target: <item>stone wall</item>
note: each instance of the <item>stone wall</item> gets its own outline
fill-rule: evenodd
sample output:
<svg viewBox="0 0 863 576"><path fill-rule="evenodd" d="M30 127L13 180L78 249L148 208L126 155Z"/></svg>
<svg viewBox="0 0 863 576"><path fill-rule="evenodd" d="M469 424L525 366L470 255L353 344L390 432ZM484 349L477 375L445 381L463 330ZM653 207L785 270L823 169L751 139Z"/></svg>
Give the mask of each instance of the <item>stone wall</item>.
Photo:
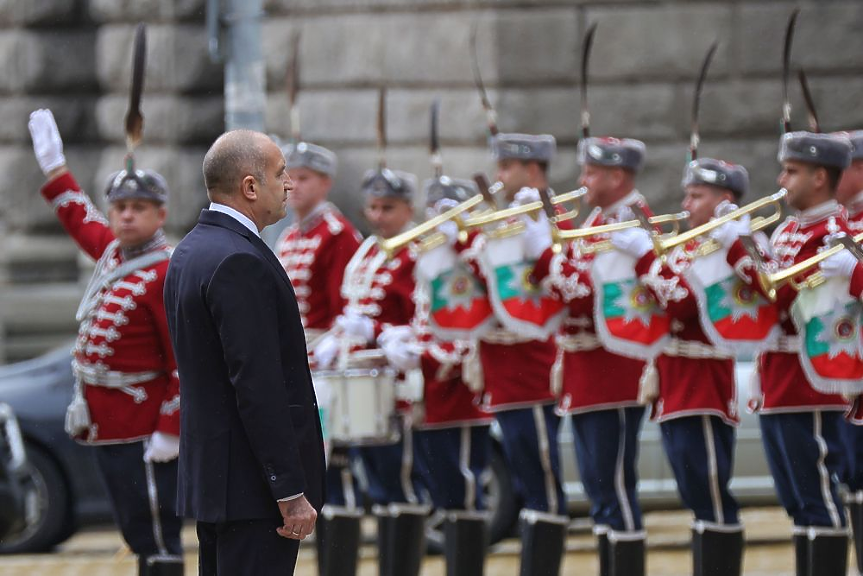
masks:
<svg viewBox="0 0 863 576"><path fill-rule="evenodd" d="M478 169L494 171L485 147L485 121L472 81L468 43L471 23L478 20L480 64L503 131L551 132L561 145L551 175L556 190L576 187L575 145L579 121L578 68L582 34L591 23L599 22L593 53L590 96L593 134L639 137L648 143L648 161L639 186L661 210L674 210L680 198L679 180L685 158L693 83L705 51L714 38L721 41L702 101L702 155L717 155L748 166L755 196L775 191L775 158L781 100L781 43L787 17L794 6L801 6L793 54L795 65L806 68L825 130L863 127L863 5L859 1L665 0L267 0L263 28L269 91L266 115L267 131L287 133L287 99L283 89L292 31L302 29L300 110L304 137L337 150L341 164L333 197L351 218L359 219L357 184L363 172L375 163L375 119L378 89L387 87L388 164L428 178L428 107L436 96L442 103L441 130L445 171L455 176L468 176ZM172 188L170 231L177 237L190 227L204 201L200 175L202 153L223 127L222 72L208 60L202 0L0 0L0 167L5 177L0 185L0 219L6 228L1 252L8 285L3 290L0 323L8 359L29 356L63 340L74 329L72 314L87 265L64 237L37 192L42 179L31 153L26 125L28 111L45 105L54 109L67 145L69 163L85 187L98 193L106 175L120 166L123 153L122 118L125 112L133 24L143 19L149 26L148 70L144 102L145 138L138 162L163 172ZM796 84L794 90L794 126L804 127L805 116Z"/></svg>

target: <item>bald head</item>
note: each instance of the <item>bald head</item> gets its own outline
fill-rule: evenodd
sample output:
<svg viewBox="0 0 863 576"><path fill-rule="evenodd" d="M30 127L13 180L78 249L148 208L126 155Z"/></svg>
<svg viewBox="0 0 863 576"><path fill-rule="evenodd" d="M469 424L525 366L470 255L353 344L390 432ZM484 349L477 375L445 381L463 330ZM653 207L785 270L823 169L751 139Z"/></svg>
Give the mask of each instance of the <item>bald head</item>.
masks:
<svg viewBox="0 0 863 576"><path fill-rule="evenodd" d="M209 198L214 200L214 196L231 196L240 190L245 177L252 176L259 182L266 182L266 160L267 144L275 145L267 135L251 130L239 129L224 133L216 140L205 155L203 163L203 174Z"/></svg>

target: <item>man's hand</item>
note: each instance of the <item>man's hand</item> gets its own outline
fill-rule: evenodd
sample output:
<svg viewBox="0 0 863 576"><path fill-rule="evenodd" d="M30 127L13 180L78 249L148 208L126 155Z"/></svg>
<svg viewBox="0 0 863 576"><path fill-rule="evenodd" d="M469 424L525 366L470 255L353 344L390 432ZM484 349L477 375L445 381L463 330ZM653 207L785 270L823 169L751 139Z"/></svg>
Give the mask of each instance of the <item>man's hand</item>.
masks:
<svg viewBox="0 0 863 576"><path fill-rule="evenodd" d="M709 236L720 244L723 248L727 249L731 247L738 238L742 235L747 235L751 233L750 220L749 215L745 215L738 219L729 221L710 232Z"/></svg>
<svg viewBox="0 0 863 576"><path fill-rule="evenodd" d="M278 502L279 509L283 519L283 526L277 528L277 532L281 537L298 540L303 540L314 531L316 521L317 517L317 513L304 496L300 496L291 500Z"/></svg>
<svg viewBox="0 0 863 576"><path fill-rule="evenodd" d="M521 216L521 220L525 227L522 237L522 241L525 255L528 259L536 260L552 245L551 226L548 219L544 213L540 212L535 221L528 215Z"/></svg>
<svg viewBox="0 0 863 576"><path fill-rule="evenodd" d="M334 323L349 336L361 338L370 344L374 339L374 324L371 318L360 314L352 310L347 310L345 314L337 317Z"/></svg>
<svg viewBox="0 0 863 576"><path fill-rule="evenodd" d="M30 132L37 161L44 175L49 176L58 169L65 167L66 162L63 152L63 143L52 112L47 109L40 109L31 113L28 126Z"/></svg>
<svg viewBox="0 0 863 576"><path fill-rule="evenodd" d="M313 353L313 357L316 362L317 368L323 370L331 366L339 351L340 343L338 337L330 333L322 339L314 348Z"/></svg>
<svg viewBox="0 0 863 576"><path fill-rule="evenodd" d="M822 273L825 278L849 278L853 273L855 268L859 262L856 257L847 250L843 250L829 257L825 260L819 263L819 267Z"/></svg>
<svg viewBox="0 0 863 576"><path fill-rule="evenodd" d="M639 227L634 227L613 232L610 237L611 244L616 249L637 259L640 258L653 249L653 244L649 232L643 228Z"/></svg>
<svg viewBox="0 0 863 576"><path fill-rule="evenodd" d="M174 435L157 431L152 434L143 457L145 462L154 462L161 463L171 461L178 457L180 446L180 438Z"/></svg>

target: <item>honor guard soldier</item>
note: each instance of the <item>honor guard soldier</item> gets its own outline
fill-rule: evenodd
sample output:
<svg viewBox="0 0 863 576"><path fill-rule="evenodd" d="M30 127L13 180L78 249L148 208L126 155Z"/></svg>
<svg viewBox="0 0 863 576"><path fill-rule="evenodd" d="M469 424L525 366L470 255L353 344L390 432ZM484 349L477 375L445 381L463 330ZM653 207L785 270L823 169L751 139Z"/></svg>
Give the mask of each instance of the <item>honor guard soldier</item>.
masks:
<svg viewBox="0 0 863 576"><path fill-rule="evenodd" d="M361 242L361 237L355 228L327 198L337 169L337 155L325 148L305 141L283 147L288 173L295 186L287 199L296 217L296 222L284 230L276 242L275 252L292 282L308 344L330 329L345 305L340 293L345 268ZM336 554L326 542L328 534L327 525L339 523L339 507L344 508L348 498L355 502L354 479L350 469L350 455L348 449L340 447L331 450L327 471L327 503L330 507L320 515L316 543L318 547L319 565L326 561L324 556ZM326 573L322 566L319 572Z"/></svg>
<svg viewBox="0 0 863 576"><path fill-rule="evenodd" d="M791 285L778 288L775 305L783 333L762 351L757 360L760 395L756 402L768 462L780 500L793 521L798 576L830 576L846 574L848 527L836 479L845 456L842 452L840 430L847 403L840 394L827 394L816 391L808 380L798 357L799 338L788 309L798 293ZM771 264L783 269L815 255L832 235L849 232L843 210L834 197L843 170L850 164L851 145L845 137L805 132L789 132L782 137L778 158L783 167L777 182L787 191L787 203L797 212L777 228L770 240ZM749 223L746 218L726 223L711 235L728 249L727 259L730 266L746 276L752 286L761 291L752 256L738 237L749 234Z"/></svg>
<svg viewBox="0 0 863 576"><path fill-rule="evenodd" d="M733 358L713 346L701 328L697 299L683 275L708 239L697 238L672 250L663 261L657 257L648 231L639 227L612 233L611 240L615 248L636 258L636 271L642 284L648 288L671 319L671 340L655 363L658 380L658 396L653 405L653 418L659 422L664 446L683 502L695 516L692 539L693 575L740 576L742 563L743 529L739 521L739 506L730 491L736 427L739 422ZM750 185L745 167L703 157L688 163L682 183L685 194L681 207L688 212L690 229L706 223L720 211L736 208Z"/></svg>
<svg viewBox="0 0 863 576"><path fill-rule="evenodd" d="M413 226L413 199L416 193L416 179L414 175L382 167L367 172L361 184L365 202L364 213L375 233L364 241L346 267L341 296L348 302L342 314L337 318L333 332L321 339L314 351L319 367L329 367L346 340L367 347L375 347L376 341L388 327L409 326L415 315L413 271L417 253L413 244L406 244L389 257L379 246L380 240L391 238ZM402 437L397 443L383 446L360 446L358 450L368 481L368 491L378 523L379 566L381 576L418 575L424 550L424 523L430 508L420 501L413 479L413 438L410 419L405 416L402 428ZM355 567L356 550L341 554L353 555ZM334 546L339 536L333 535Z"/></svg>
<svg viewBox="0 0 863 576"><path fill-rule="evenodd" d="M479 406L478 390L474 391L467 382L468 364L475 355L475 344L464 340L442 341L433 336L429 328L430 295L418 286L415 294L417 317L410 328L396 327L385 330L379 340L390 364L402 371L421 370L424 384L422 420L414 426L421 432L416 435L416 470L428 490L435 508L445 514L444 529L447 576L482 576L487 536L481 476L487 468L490 448L489 427L493 417ZM441 177L425 181L424 188L429 214L436 215L474 196L477 190L473 183ZM449 222L448 236L455 242L458 231L454 222Z"/></svg>
<svg viewBox="0 0 863 576"><path fill-rule="evenodd" d="M41 192L70 236L97 264L76 316L80 326L74 350L73 369L76 381L73 399L66 413L66 431L77 441L94 446L97 463L111 499L114 515L125 541L138 558L140 576L178 576L184 574L180 536L181 520L176 516L176 506L179 442L179 382L162 300L164 279L171 252L162 229L166 216L167 186L161 175L149 170L136 170L127 157L127 169L113 174L107 183L108 221L96 208L67 169L60 135L50 110L37 110L30 115L29 127L38 164L48 179Z"/></svg>
<svg viewBox="0 0 863 576"><path fill-rule="evenodd" d="M594 295L590 272L593 253L583 252L573 244L560 253L553 253L549 222L541 217L536 222L526 219L525 248L538 258L533 274L534 281L550 287L569 308L558 344L562 350L560 412L572 414L575 449L581 478L592 504L591 513L598 542L600 574L612 576L636 576L644 574L645 534L636 490L638 438L645 410L639 385L645 362L613 353L599 343L594 324ZM644 162L645 146L639 140L590 137L579 142L579 161L582 166L580 183L587 188L586 199L594 208L582 226L589 227L633 219L630 206L636 204L649 215L646 201L635 187L635 179ZM594 236L586 245L602 240L602 236Z"/></svg>
<svg viewBox="0 0 863 576"><path fill-rule="evenodd" d="M500 426L504 451L517 493L523 504L521 515L521 576L559 573L569 520L566 500L562 488L558 441L560 417L554 413L555 397L551 384L556 348L553 338L535 340L500 326L487 332L477 343L484 385L485 402ZM548 167L556 151L556 141L552 135L505 134L500 132L491 140L492 154L497 163L497 178L507 201L514 202L536 193L536 189L548 189ZM476 262L485 241L483 234L472 234L466 246L459 246L461 257L471 264L482 278L481 266ZM495 279L484 277L486 284Z"/></svg>
<svg viewBox="0 0 863 576"><path fill-rule="evenodd" d="M852 527L858 572L863 573L863 427L863 412L859 400L854 403L856 409L850 412L847 420L841 428L843 440L847 449L847 458L843 480L848 489L847 502ZM836 192L836 199L847 211L848 227L855 236L863 231L863 129L846 133L852 145L852 163L844 170ZM848 259L851 254L844 252L839 258L851 265L857 263Z"/></svg>

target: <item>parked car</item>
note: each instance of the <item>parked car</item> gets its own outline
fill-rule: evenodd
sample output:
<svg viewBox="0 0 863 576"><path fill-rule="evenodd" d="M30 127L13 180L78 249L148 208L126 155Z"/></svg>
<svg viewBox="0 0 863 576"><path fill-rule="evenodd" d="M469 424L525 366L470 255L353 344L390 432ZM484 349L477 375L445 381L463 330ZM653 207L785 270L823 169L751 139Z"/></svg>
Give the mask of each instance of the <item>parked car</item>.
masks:
<svg viewBox="0 0 863 576"><path fill-rule="evenodd" d="M6 537L21 530L25 522L26 495L24 487L27 462L25 450L17 420L10 406L4 403L0 403L0 542L3 542Z"/></svg>
<svg viewBox="0 0 863 576"><path fill-rule="evenodd" d="M0 367L0 400L11 406L17 416L28 461L24 467L25 521L23 526L0 542L0 553L34 552L47 551L73 534L80 524L110 519L110 505L98 474L93 451L70 440L64 430L65 409L72 397L73 381L70 360L70 344L34 359Z"/></svg>

